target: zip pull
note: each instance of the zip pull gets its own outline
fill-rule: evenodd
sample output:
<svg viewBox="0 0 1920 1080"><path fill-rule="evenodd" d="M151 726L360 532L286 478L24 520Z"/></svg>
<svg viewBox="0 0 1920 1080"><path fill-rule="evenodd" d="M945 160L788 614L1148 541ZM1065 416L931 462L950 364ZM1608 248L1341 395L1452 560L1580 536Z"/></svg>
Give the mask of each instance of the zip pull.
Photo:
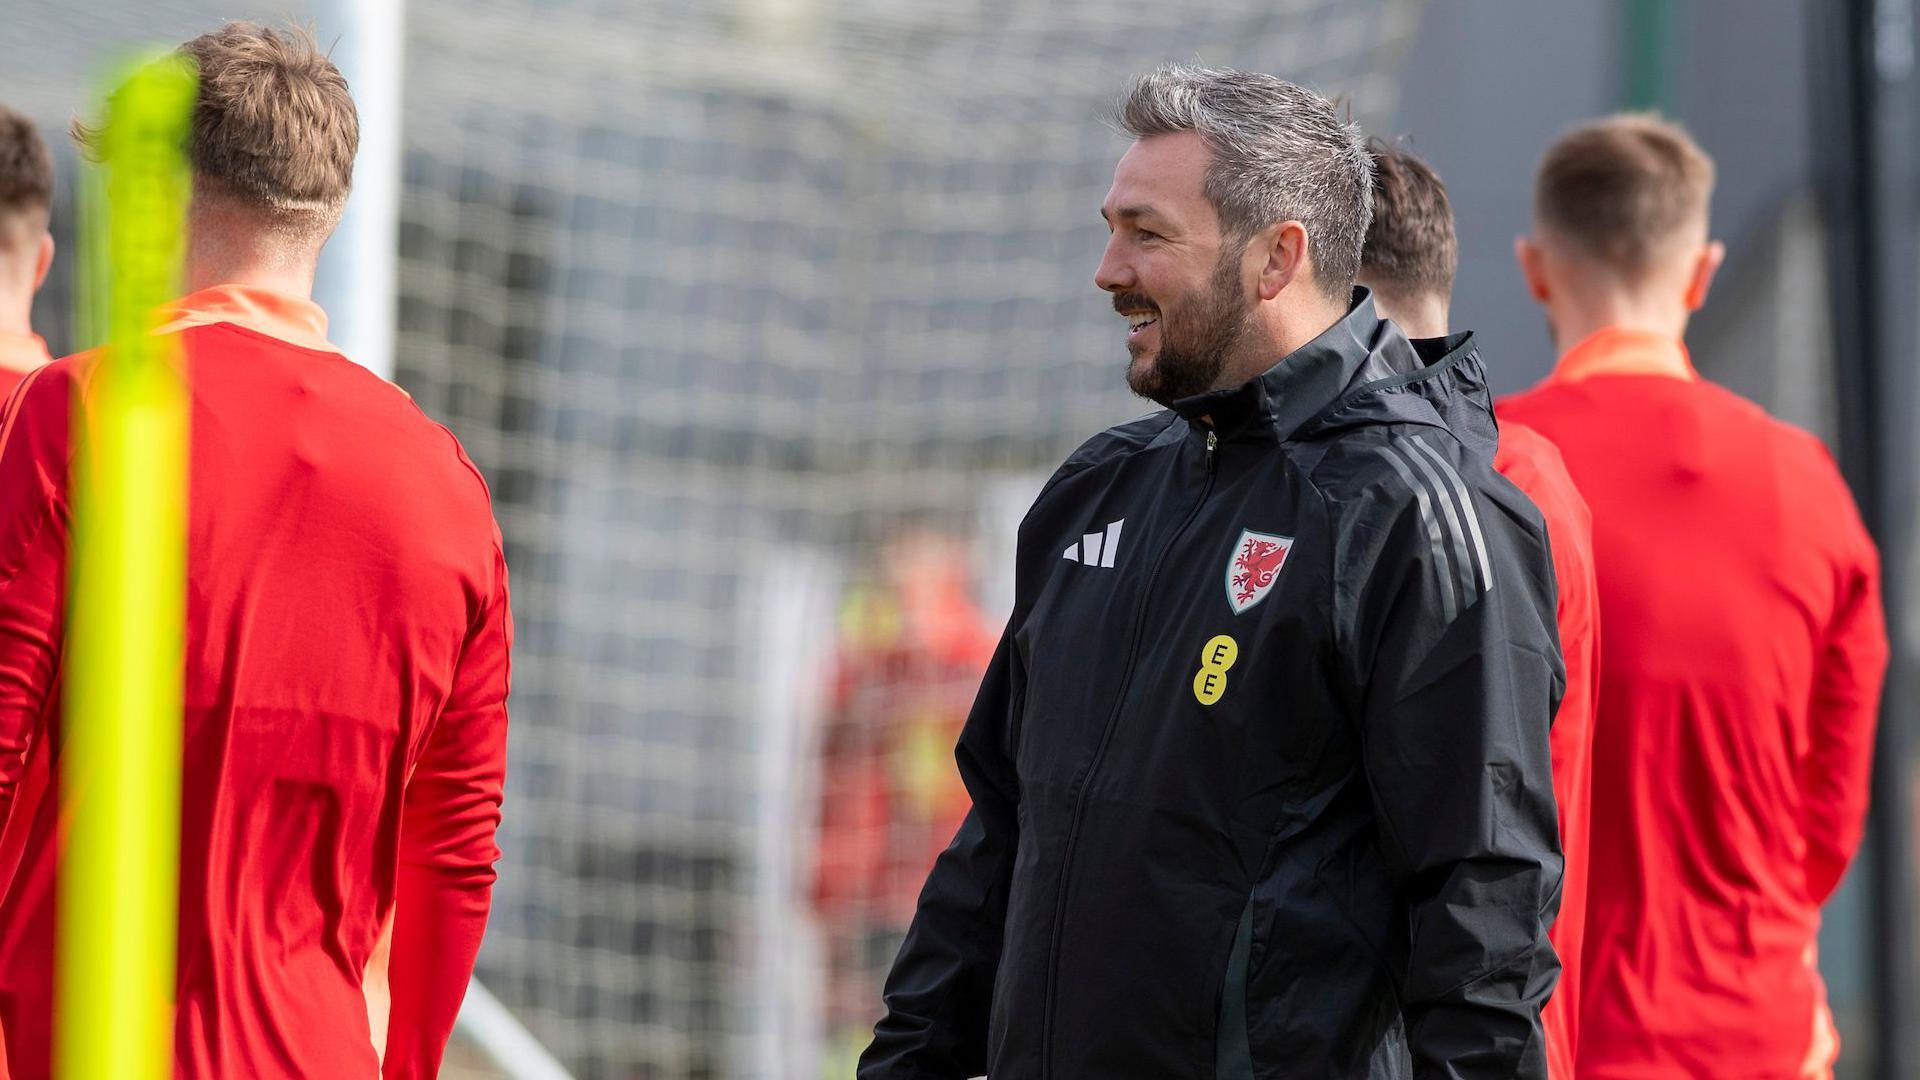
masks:
<svg viewBox="0 0 1920 1080"><path fill-rule="evenodd" d="M1218 443L1217 433L1209 429L1206 440L1206 465L1208 474L1212 475L1215 470L1215 454Z"/></svg>

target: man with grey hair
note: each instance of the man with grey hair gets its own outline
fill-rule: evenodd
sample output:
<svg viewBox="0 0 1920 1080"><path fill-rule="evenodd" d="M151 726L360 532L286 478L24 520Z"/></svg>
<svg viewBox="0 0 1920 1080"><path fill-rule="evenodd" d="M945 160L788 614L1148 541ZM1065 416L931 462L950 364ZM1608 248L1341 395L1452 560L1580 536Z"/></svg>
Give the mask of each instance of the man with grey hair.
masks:
<svg viewBox="0 0 1920 1080"><path fill-rule="evenodd" d="M1547 731L1565 682L1554 632L1553 571L1538 511L1489 467L1495 440L1483 378L1471 355L1428 367L1353 281L1370 213L1371 161L1359 133L1321 96L1267 75L1168 65L1139 79L1120 106L1119 124L1132 138L1101 211L1112 233L1095 279L1129 323L1129 385L1167 408L1090 439L1049 480L1020 529L1014 612L956 749L973 808L931 873L886 987L886 1012L860 1065L864 1080L924 1078L1394 1078L1545 1077L1540 1012L1559 970L1547 938L1561 877Z"/></svg>

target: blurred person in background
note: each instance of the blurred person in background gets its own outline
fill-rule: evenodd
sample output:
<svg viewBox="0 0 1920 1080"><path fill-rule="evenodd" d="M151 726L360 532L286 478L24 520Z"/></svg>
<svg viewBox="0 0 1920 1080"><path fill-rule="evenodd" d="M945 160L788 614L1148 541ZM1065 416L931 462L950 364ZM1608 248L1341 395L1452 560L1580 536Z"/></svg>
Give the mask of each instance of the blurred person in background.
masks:
<svg viewBox="0 0 1920 1080"><path fill-rule="evenodd" d="M32 331L30 320L33 297L45 281L53 261L55 245L48 227L54 180L50 151L31 121L13 109L0 104L0 400L4 400L26 374L50 360L44 341Z"/></svg>
<svg viewBox="0 0 1920 1080"><path fill-rule="evenodd" d="M188 294L160 315L159 333L176 337L191 395L183 799L174 1070L181 1077L433 1077L487 920L504 768L510 627L505 564L485 485L451 434L425 417L403 393L340 354L325 338L326 316L310 299L317 258L347 199L359 125L345 80L307 33L231 23L180 48L200 73L188 154L193 173L185 272ZM19 388L0 434L0 980L4 1074L21 1080L49 1075L58 809L50 787L61 745L62 634L72 517L68 483L76 400L83 401L98 357L86 353L39 368Z"/></svg>
<svg viewBox="0 0 1920 1080"><path fill-rule="evenodd" d="M867 1040L875 994L915 910L915 901L928 869L962 822L970 804L950 757L973 694L993 655L997 634L973 598L968 545L962 537L931 522L912 522L887 533L874 566L844 594L820 743L820 810L812 900L826 949L824 1011L833 1046L827 1077L845 1080Z"/></svg>
<svg viewBox="0 0 1920 1080"><path fill-rule="evenodd" d="M1138 79L1118 110L1131 144L1101 211L1113 232L1095 279L1130 326L1128 384L1167 408L1092 438L1052 476L1019 529L1014 612L958 742L957 757L972 809L929 877L885 990L886 1012L860 1065L862 1078L1089 1077L1542 1078L1547 1067L1538 1015L1558 972L1547 936L1561 874L1547 730L1562 689L1545 530L1533 505L1492 472L1491 403L1475 428L1453 428L1410 383L1452 381L1434 394L1480 394L1472 360L1430 369L1354 283L1371 202L1371 163L1361 136L1322 96L1262 74L1166 66Z"/></svg>
<svg viewBox="0 0 1920 1080"><path fill-rule="evenodd" d="M1590 771L1598 617L1589 511L1553 445L1532 429L1510 420L1501 423L1493 467L1535 502L1546 522L1555 573L1557 627L1566 670L1566 690L1551 731L1553 777L1564 863L1559 912L1550 933L1562 967L1562 977L1543 1013L1550 1074L1557 1080L1574 1078L1582 938L1585 916ZM1471 330L1448 336L1448 315L1459 254L1454 222L1444 183L1426 162L1407 151L1371 142L1374 165L1373 210L1357 282L1372 290L1378 312L1400 326L1429 365L1448 366L1477 353L1478 344Z"/></svg>
<svg viewBox="0 0 1920 1080"><path fill-rule="evenodd" d="M1541 386L1500 403L1500 419L1524 423L1553 440L1592 511L1594 560L1601 612L1601 657L1594 741L1589 889L1581 985L1578 1071L1583 1080L1663 1080L1704 1076L1827 1077L1839 1048L1814 959L1820 907L1838 884L1863 831L1877 706L1887 656L1876 550L1828 453L1818 441L1696 374L1681 338L1724 256L1707 228L1714 165L1681 127L1650 116L1620 115L1577 127L1548 148L1535 177L1532 235L1516 242L1518 264L1561 353L1555 370Z"/></svg>

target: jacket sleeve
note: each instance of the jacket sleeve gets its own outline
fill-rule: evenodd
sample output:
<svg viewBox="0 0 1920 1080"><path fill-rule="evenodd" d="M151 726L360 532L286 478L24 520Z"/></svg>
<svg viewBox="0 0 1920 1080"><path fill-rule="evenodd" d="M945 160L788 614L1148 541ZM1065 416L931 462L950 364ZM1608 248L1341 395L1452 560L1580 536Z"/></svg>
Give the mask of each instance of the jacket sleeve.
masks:
<svg viewBox="0 0 1920 1080"><path fill-rule="evenodd" d="M14 392L0 417L0 823L8 816L56 684L62 652L71 512L68 500L72 379L43 368L28 377Z"/></svg>
<svg viewBox="0 0 1920 1080"><path fill-rule="evenodd" d="M1870 794L1870 777L1880 694L1889 656L1880 589L1879 561L1871 540L1848 508L1849 554L1838 573L1835 606L1816 657L1807 749L1801 771L1807 856L1806 875L1810 899L1823 904L1837 887L1860 841Z"/></svg>
<svg viewBox="0 0 1920 1080"><path fill-rule="evenodd" d="M859 1080L963 1080L986 1072L987 1030L1016 848L1018 787L1007 742L1018 712L1024 679L1011 621L1002 637L958 742L955 759L973 805L952 841L937 860L920 895L917 911L884 986L885 1013L858 1065Z"/></svg>
<svg viewBox="0 0 1920 1080"><path fill-rule="evenodd" d="M468 632L453 679L450 695L417 760L403 797L399 864L389 972L391 1003L382 1075L388 1079L438 1076L440 1059L463 1000L486 925L498 851L495 841L504 784L512 627L504 559L496 545L492 591Z"/></svg>
<svg viewBox="0 0 1920 1080"><path fill-rule="evenodd" d="M1554 627L1555 593L1543 527L1525 499L1471 459L1410 448L1394 464L1407 470L1377 484L1358 527L1348 596L1364 768L1374 804L1382 850L1407 912L1407 966L1401 978L1402 1007L1415 1076L1420 1080L1545 1079L1546 1063L1540 1014L1559 973L1547 932L1558 903L1561 868L1549 749L1549 725L1565 685Z"/></svg>

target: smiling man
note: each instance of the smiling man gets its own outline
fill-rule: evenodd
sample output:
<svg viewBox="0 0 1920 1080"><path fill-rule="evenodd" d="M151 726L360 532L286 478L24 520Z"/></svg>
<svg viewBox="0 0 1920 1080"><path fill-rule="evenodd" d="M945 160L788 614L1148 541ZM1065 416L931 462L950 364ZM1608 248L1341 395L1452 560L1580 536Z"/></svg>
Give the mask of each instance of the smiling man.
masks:
<svg viewBox="0 0 1920 1080"><path fill-rule="evenodd" d="M1492 471L1491 409L1473 357L1429 367L1353 283L1370 214L1371 161L1359 135L1324 98L1268 75L1168 66L1139 79L1119 107L1119 125L1133 138L1101 211L1113 232L1095 278L1128 321L1129 385L1167 408L1089 440L1050 479L1020 529L1015 608L956 751L973 808L932 871L886 987L886 1012L861 1063L862 1078L1390 1078L1544 1077L1540 1011L1558 971L1547 937L1560 877L1547 728L1563 687L1545 532L1534 506ZM1450 421L1433 403L1464 395L1483 405Z"/></svg>

